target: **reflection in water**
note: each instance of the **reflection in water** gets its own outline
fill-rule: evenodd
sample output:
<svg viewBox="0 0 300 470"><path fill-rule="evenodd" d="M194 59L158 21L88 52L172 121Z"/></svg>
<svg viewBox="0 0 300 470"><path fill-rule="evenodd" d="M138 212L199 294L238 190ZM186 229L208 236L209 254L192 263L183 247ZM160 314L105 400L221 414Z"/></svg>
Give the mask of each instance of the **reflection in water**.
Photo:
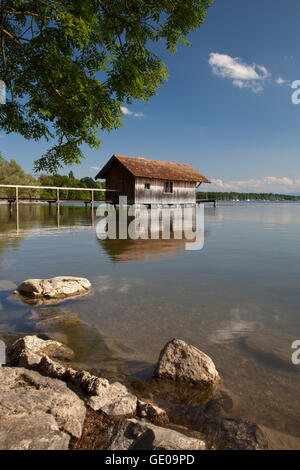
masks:
<svg viewBox="0 0 300 470"><path fill-rule="evenodd" d="M179 254L183 252L185 248L185 240L101 240L99 242L109 256L112 261L119 263L142 260L155 260L163 259L170 256Z"/></svg>
<svg viewBox="0 0 300 470"><path fill-rule="evenodd" d="M141 211L136 208L134 216L126 216L126 224L121 227L124 219L118 211L114 220L115 225L113 232L114 239L107 236L107 228L105 224L99 224L96 229L100 244L108 254L111 260L118 263L127 262L153 260L160 260L183 253L188 247L196 249L202 249L204 236L207 237L210 232L204 230L204 223L203 219L204 215L202 208L187 208L186 213L180 208L173 209L168 207Z"/></svg>
<svg viewBox="0 0 300 470"><path fill-rule="evenodd" d="M221 328L216 329L211 336L211 341L214 343L220 343L231 342L235 341L240 338L244 338L250 332L254 330L256 326L254 322L247 321L242 318L242 314L247 312L241 312L240 306L230 310L229 319L225 323L225 325ZM220 323L223 324L222 320Z"/></svg>

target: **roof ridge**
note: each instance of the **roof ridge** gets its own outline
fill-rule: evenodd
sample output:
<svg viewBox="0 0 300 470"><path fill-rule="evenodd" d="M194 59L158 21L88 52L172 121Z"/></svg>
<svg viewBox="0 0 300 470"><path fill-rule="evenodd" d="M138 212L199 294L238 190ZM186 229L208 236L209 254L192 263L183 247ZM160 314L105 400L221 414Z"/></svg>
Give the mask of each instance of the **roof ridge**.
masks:
<svg viewBox="0 0 300 470"><path fill-rule="evenodd" d="M133 159L144 160L149 161L162 163L169 164L180 165L184 166L193 167L193 165L191 164L176 162L166 161L153 159L151 158L140 157L126 156L114 154L113 156L117 158L126 158Z"/></svg>

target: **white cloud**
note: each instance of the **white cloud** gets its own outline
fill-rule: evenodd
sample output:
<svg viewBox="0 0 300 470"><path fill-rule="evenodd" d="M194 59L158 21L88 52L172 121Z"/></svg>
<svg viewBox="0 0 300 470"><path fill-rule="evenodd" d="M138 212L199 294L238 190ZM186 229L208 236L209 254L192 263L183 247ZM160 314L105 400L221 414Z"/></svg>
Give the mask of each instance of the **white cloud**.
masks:
<svg viewBox="0 0 300 470"><path fill-rule="evenodd" d="M278 85L282 85L288 83L288 80L281 78L283 77L278 77L278 80L277 78L276 82Z"/></svg>
<svg viewBox="0 0 300 470"><path fill-rule="evenodd" d="M95 171L99 171L100 169L100 168L96 166L92 166L91 165L90 170Z"/></svg>
<svg viewBox="0 0 300 470"><path fill-rule="evenodd" d="M209 64L212 68L213 73L218 76L232 80L233 85L242 88L248 88L257 93L262 91L264 82L267 78L271 76L267 68L261 65L253 64L250 65L244 62L238 57L234 58L226 54L215 53L211 53L209 57Z"/></svg>
<svg viewBox="0 0 300 470"><path fill-rule="evenodd" d="M127 107L123 106L120 106L121 110L124 115L131 115L135 117L142 117L145 115L141 112L134 112L130 111Z"/></svg>
<svg viewBox="0 0 300 470"><path fill-rule="evenodd" d="M132 113L127 107L123 106L121 106L121 110L124 115L131 115Z"/></svg>
<svg viewBox="0 0 300 470"><path fill-rule="evenodd" d="M238 180L225 182L221 179L211 179L212 183L208 190L211 191L218 191L249 192L260 192L285 193L289 194L300 193L300 178L279 177L271 176L266 176L260 179Z"/></svg>

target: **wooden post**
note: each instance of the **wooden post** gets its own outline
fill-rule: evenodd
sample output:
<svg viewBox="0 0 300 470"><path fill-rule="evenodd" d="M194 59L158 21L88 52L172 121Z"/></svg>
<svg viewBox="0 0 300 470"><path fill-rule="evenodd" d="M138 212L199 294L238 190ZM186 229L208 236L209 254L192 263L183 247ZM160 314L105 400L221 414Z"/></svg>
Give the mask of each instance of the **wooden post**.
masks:
<svg viewBox="0 0 300 470"><path fill-rule="evenodd" d="M91 221L93 227L95 222L94 205L94 190L91 190Z"/></svg>
<svg viewBox="0 0 300 470"><path fill-rule="evenodd" d="M91 190L91 222L93 227L94 225L94 217L95 219L94 214L94 190Z"/></svg>
<svg viewBox="0 0 300 470"><path fill-rule="evenodd" d="M15 194L16 198L15 202L16 206L16 229L18 232L19 228L19 193L18 189L20 188L16 187Z"/></svg>
<svg viewBox="0 0 300 470"><path fill-rule="evenodd" d="M215 199L214 202L214 208L218 207L217 206L217 199Z"/></svg>
<svg viewBox="0 0 300 470"><path fill-rule="evenodd" d="M57 196L56 200L57 212L57 228L61 227L60 226L60 207L59 192L59 188L56 189Z"/></svg>

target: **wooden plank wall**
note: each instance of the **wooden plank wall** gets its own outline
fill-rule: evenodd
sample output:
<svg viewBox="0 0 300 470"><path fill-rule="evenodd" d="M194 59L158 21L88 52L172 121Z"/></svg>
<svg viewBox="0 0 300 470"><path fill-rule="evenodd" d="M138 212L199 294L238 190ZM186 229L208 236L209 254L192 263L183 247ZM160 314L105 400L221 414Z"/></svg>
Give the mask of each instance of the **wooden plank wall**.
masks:
<svg viewBox="0 0 300 470"><path fill-rule="evenodd" d="M135 203L138 204L187 204L196 202L196 183L191 182L175 181L173 183L173 193L164 193L164 181L160 180L144 178L135 178ZM150 183L150 189L145 188L145 183Z"/></svg>
<svg viewBox="0 0 300 470"><path fill-rule="evenodd" d="M109 198L115 203L119 203L119 196L126 195L128 199L128 203L133 203L134 201L135 186L134 185L134 177L127 171L118 164L113 164L109 170L106 180L106 189L115 190L117 191L109 193L110 197Z"/></svg>

